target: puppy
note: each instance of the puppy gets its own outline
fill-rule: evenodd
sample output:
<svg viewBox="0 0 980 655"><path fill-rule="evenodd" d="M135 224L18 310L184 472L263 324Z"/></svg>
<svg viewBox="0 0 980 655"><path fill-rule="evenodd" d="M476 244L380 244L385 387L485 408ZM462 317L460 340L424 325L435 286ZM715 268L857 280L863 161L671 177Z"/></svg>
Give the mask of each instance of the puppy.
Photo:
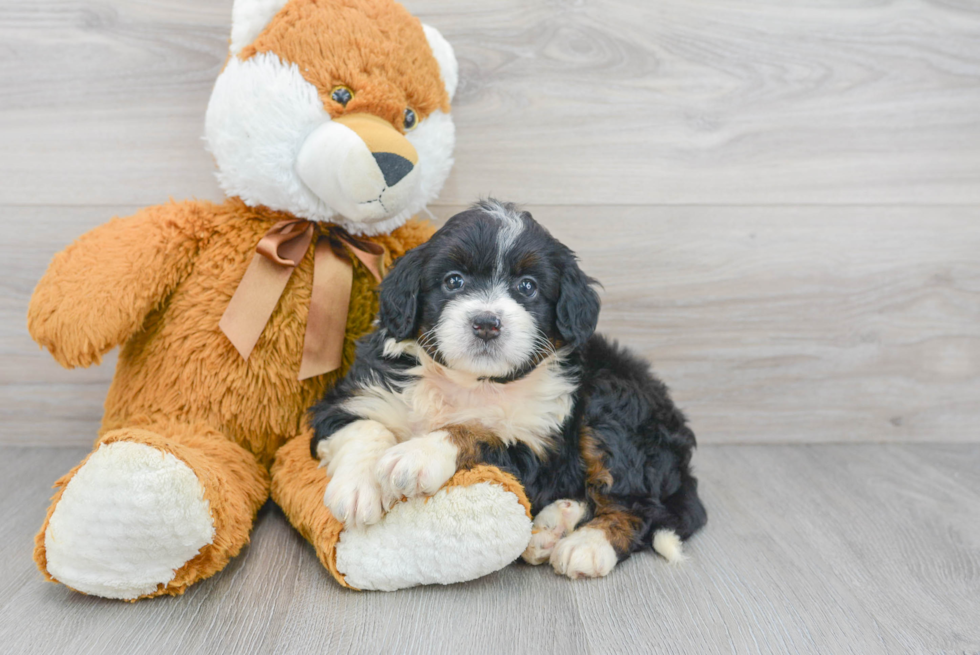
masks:
<svg viewBox="0 0 980 655"><path fill-rule="evenodd" d="M489 199L453 217L430 241L401 257L381 286L378 328L359 342L356 360L346 378L310 410L315 434L310 449L331 475L324 499L331 512L350 527L375 523L397 500L433 494L459 469L487 462L515 475L523 484L535 514L533 536L523 558L533 565L549 561L557 572L573 578L604 576L631 553L651 546L670 562L682 559L681 543L705 524L707 518L689 465L696 438L663 384L653 377L646 362L595 333L600 304L591 279L580 270L575 255L523 211Z"/></svg>

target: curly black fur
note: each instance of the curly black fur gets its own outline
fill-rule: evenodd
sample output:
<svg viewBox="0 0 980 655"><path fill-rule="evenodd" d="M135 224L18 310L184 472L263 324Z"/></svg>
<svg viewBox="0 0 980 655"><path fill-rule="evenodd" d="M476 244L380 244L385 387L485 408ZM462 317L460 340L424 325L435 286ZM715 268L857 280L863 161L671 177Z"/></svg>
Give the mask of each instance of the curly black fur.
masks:
<svg viewBox="0 0 980 655"><path fill-rule="evenodd" d="M583 500L590 507L582 523L612 509L629 517L628 548L615 548L621 560L639 548L650 546L655 531L670 529L686 540L707 522L690 464L696 441L683 413L675 406L665 385L653 375L647 362L620 346L594 333L600 307L593 280L580 271L575 255L525 213L490 200L453 217L428 243L410 252L397 263L381 287L379 328L359 342L356 361L346 377L309 411L315 434L310 450L315 458L318 444L339 429L362 418L345 410L345 402L367 386L381 385L395 393L412 383L412 369L419 365L418 357L403 350L385 352L386 344L417 339L436 324L447 301L441 285L448 270L467 270L477 284L496 264L498 285L502 260L520 276L534 276L541 292L531 299L511 294L533 318L538 330L560 349L560 365L565 376L574 381L573 409L551 439L552 448L545 458L537 455L523 442L507 447L483 442L480 460L515 475L524 486L535 514L557 499ZM497 252L499 224L487 216L503 210L521 218L521 232L504 253ZM523 376L541 361L535 358L502 379L490 378L496 384L507 384ZM583 434L594 447L588 462L583 448ZM439 362L438 347L425 351Z"/></svg>

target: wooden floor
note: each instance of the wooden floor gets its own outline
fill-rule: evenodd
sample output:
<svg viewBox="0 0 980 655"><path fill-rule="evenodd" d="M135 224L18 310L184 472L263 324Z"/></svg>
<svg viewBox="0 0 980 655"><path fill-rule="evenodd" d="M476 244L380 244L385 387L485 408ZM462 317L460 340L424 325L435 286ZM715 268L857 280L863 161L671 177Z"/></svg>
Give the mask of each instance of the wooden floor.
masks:
<svg viewBox="0 0 980 655"><path fill-rule="evenodd" d="M691 417L702 447L695 459L712 520L690 546L691 561L671 568L651 554L635 557L604 580L569 582L545 570L516 565L473 584L382 594L347 593L330 580L275 506L264 509L250 549L224 572L177 598L128 605L80 596L43 582L30 561L31 539L43 517L51 483L80 459L95 436L115 359L89 370L63 371L29 339L24 325L28 298L52 255L82 233L114 216L175 197L221 198L201 137L208 95L225 58L232 0L0 0L0 531L0 651L15 653L520 652L833 653L980 652L980 132L980 4L967 0L453 0L404 0L409 9L440 30L456 46L462 81L454 106L458 138L455 170L431 213L440 221L483 194L520 202L582 256L584 268L604 283L602 329L648 355Z"/></svg>
<svg viewBox="0 0 980 655"><path fill-rule="evenodd" d="M312 550L271 503L263 510L250 547L222 573L190 589L184 596L128 604L78 595L42 580L29 559L31 538L45 507L46 487L85 450L0 447L0 517L5 528L0 550L0 642L7 653L409 653L775 653L875 653L976 652L980 641L980 480L980 445L840 445L798 446L705 446L696 457L704 498L712 513L707 529L689 543L689 561L673 567L651 553L638 554L601 580L568 581L546 568L516 565L470 584L387 593L346 591L335 584L319 565Z"/></svg>

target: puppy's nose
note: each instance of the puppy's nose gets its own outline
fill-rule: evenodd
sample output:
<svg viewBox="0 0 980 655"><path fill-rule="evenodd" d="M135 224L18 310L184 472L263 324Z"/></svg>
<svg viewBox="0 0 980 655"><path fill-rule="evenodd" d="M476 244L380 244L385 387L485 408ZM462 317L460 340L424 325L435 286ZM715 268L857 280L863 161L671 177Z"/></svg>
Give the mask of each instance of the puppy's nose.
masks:
<svg viewBox="0 0 980 655"><path fill-rule="evenodd" d="M499 317L491 313L480 313L472 319L472 328L475 335L479 338L486 342L496 339L499 336L501 324Z"/></svg>
<svg viewBox="0 0 980 655"><path fill-rule="evenodd" d="M388 187L392 187L404 178L412 170L414 166L410 160L397 154L388 152L374 152L373 156L377 163L382 173Z"/></svg>

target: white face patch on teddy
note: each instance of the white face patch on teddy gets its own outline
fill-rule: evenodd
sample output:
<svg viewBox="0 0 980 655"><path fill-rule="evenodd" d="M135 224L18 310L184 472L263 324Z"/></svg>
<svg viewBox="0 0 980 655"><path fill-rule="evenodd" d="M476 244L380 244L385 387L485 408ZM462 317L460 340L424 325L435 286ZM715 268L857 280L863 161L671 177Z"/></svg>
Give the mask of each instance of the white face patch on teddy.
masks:
<svg viewBox="0 0 980 655"><path fill-rule="evenodd" d="M303 141L314 127L330 120L316 89L303 78L296 65L284 65L274 53L261 53L244 62L233 56L218 78L207 110L205 128L207 147L216 160L218 182L228 195L238 196L249 206L263 205L292 213L304 218L328 220L334 215L333 209L306 187L292 169Z"/></svg>
<svg viewBox="0 0 980 655"><path fill-rule="evenodd" d="M319 198L327 200L339 214L350 220L369 225L390 218L392 212L408 205L419 190L421 179L417 151L387 123L366 115L352 114L323 124L307 137L297 157L295 169L299 177ZM357 130L358 124L366 123L377 130L391 132L389 143L400 139L402 154L390 152L393 148L369 144Z"/></svg>
<svg viewBox="0 0 980 655"><path fill-rule="evenodd" d="M243 61L235 54L261 33L285 3L281 0L239 0L235 5L231 48L233 55L217 80L207 111L205 133L206 144L217 162L219 186L229 195L240 197L248 206L264 206L310 220L335 222L357 235L385 234L403 224L437 196L451 171L455 132L451 116L438 110L425 117L414 130L404 135L378 117L347 115L332 121L315 86L306 81L296 65L282 60L273 52L260 53ZM458 70L452 48L434 27L422 26L451 98L457 86Z"/></svg>

